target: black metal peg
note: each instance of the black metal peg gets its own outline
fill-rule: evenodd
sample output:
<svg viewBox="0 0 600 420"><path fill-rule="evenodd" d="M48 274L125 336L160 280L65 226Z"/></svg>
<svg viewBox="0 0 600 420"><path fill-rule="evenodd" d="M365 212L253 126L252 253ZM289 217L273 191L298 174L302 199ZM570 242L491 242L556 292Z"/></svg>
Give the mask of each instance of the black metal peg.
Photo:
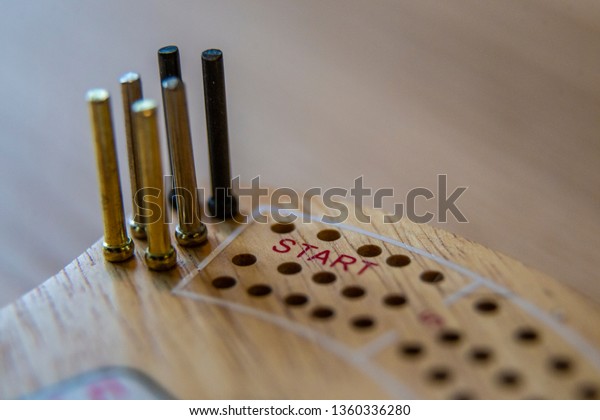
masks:
<svg viewBox="0 0 600 420"><path fill-rule="evenodd" d="M231 178L227 115L225 80L224 74L223 55L222 51L217 49L210 49L202 52L202 60L206 121L212 186L212 195L208 201L208 209L211 215L220 219L233 218L238 212L238 202L231 189Z"/></svg>

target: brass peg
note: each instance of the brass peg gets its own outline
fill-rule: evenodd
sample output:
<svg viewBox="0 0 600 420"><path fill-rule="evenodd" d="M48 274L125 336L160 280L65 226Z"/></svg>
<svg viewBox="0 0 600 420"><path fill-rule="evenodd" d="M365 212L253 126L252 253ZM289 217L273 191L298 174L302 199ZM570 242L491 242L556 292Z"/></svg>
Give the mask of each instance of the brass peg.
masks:
<svg viewBox="0 0 600 420"><path fill-rule="evenodd" d="M174 195L177 200L178 223L175 234L177 240L180 245L188 247L197 246L205 242L207 237L207 228L200 220L199 203L189 120L184 82L175 77L171 77L162 81L162 88L165 112L167 135L170 140L169 144L176 187Z"/></svg>
<svg viewBox="0 0 600 420"><path fill-rule="evenodd" d="M142 239L146 239L146 233L144 227L144 220L145 216L136 199L136 194L141 187L139 166L136 158L137 154L135 150L134 133L131 108L132 104L142 98L142 86L140 77L137 73L129 72L120 77L121 92L123 107L128 156L130 180L132 199L132 216L129 222L129 227L132 235L137 238Z"/></svg>
<svg viewBox="0 0 600 420"><path fill-rule="evenodd" d="M106 260L113 262L119 262L129 259L134 253L134 243L128 236L126 230L118 165L111 114L109 93L103 89L94 89L87 92L86 98L88 103L97 162L97 167L103 213L104 227L104 233L103 252Z"/></svg>
<svg viewBox="0 0 600 420"><path fill-rule="evenodd" d="M148 99L142 99L132 105L133 120L135 134L134 138L136 146L136 159L140 168L142 191L143 206L146 210L146 230L148 245L145 254L146 263L150 269L160 271L172 268L176 263L176 252L171 244L168 227L166 221L165 193L163 183L163 175L157 121L157 105L155 101Z"/></svg>

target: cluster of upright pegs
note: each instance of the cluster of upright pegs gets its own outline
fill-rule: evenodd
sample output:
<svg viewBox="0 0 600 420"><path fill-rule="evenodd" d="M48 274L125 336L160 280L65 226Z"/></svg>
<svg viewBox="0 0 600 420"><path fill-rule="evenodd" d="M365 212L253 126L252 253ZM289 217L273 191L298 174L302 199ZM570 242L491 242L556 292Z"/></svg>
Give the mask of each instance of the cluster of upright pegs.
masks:
<svg viewBox="0 0 600 420"><path fill-rule="evenodd" d="M200 219L200 208L195 171L185 86L182 80L178 47L168 45L158 51L162 96L170 164L169 171L173 181L171 194L165 194L157 117L157 101L143 98L140 75L129 72L120 78L123 105L133 206L133 214L128 224L133 237L147 241L145 256L147 267L153 270L166 270L175 266L177 255L171 241L167 222L166 200L175 197L178 220L175 235L178 244L185 247L199 246L207 240L207 229ZM134 254L134 243L127 233L122 198L109 95L105 89L91 89L87 94L96 154L104 224L103 250L106 261L118 262L128 260ZM207 203L210 216L221 219L232 218L237 214L237 200L231 191L227 116L225 94L225 83L222 51L215 49L203 51L202 58L207 134L212 186L212 194Z"/></svg>

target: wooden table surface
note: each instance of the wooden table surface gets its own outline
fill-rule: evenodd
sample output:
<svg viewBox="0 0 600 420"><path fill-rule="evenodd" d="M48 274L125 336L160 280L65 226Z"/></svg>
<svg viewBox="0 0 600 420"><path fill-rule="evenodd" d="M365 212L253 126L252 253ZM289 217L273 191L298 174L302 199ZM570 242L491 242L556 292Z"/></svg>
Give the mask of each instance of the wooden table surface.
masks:
<svg viewBox="0 0 600 420"><path fill-rule="evenodd" d="M4 4L0 20L0 37L6 41L2 52L0 110L0 247L0 302L3 306L52 275L92 244L102 231L93 153L84 96L86 89L102 86L118 96L118 76L131 69L142 73L146 97L160 98L155 50L173 42L181 47L184 79L187 83L199 181L208 181L200 59L201 50L215 46L225 51L233 172L247 181L259 174L264 184L305 190L311 187L350 187L361 174L369 187L393 187L400 201L412 187L435 187L437 174L448 174L450 187L469 186L459 204L469 223L451 222L440 226L510 255L600 301L600 280L597 267L600 244L600 169L600 4L589 0L568 4L559 0L343 1L284 1L120 2L113 0L91 5L73 1L44 2L39 1ZM125 197L129 197L120 102L115 96L114 109Z"/></svg>

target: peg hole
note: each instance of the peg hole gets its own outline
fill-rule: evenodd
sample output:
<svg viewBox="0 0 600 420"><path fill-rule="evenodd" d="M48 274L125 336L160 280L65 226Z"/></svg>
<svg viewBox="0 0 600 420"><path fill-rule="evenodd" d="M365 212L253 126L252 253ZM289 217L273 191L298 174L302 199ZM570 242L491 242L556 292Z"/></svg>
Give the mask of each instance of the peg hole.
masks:
<svg viewBox="0 0 600 420"><path fill-rule="evenodd" d="M400 345L399 348L400 353L405 357L410 358L416 358L422 355L424 351L423 345L417 342L408 342Z"/></svg>
<svg viewBox="0 0 600 420"><path fill-rule="evenodd" d="M365 295L365 289L359 286L347 286L349 287L345 287L342 291L342 295L348 298L357 298L361 297Z"/></svg>
<svg viewBox="0 0 600 420"><path fill-rule="evenodd" d="M318 307L314 309L313 308L312 314L311 312L312 317L319 319L328 319L333 317L334 315L334 310L328 307Z"/></svg>
<svg viewBox="0 0 600 420"><path fill-rule="evenodd" d="M580 399L590 400L594 400L600 398L600 388L593 384L585 383L587 384L581 384L577 389L576 395Z"/></svg>
<svg viewBox="0 0 600 420"><path fill-rule="evenodd" d="M292 223L276 223L272 225L271 226L271 230L276 233L281 234L289 233L295 230L295 225Z"/></svg>
<svg viewBox="0 0 600 420"><path fill-rule="evenodd" d="M361 246L357 250L357 252L360 256L369 258L370 257L374 257L378 256L382 253L382 249L378 246L376 245L369 244Z"/></svg>
<svg viewBox="0 0 600 420"><path fill-rule="evenodd" d="M440 332L438 336L438 340L442 343L447 344L454 345L459 343L462 337L460 332L456 330L448 329Z"/></svg>
<svg viewBox="0 0 600 420"><path fill-rule="evenodd" d="M474 306L477 311L484 314L492 314L497 312L498 310L498 306L497 302L491 299L489 299L485 298L477 301Z"/></svg>
<svg viewBox="0 0 600 420"><path fill-rule="evenodd" d="M386 260L386 262L389 266L394 267L403 267L409 265L411 261L410 257L400 254L390 255Z"/></svg>
<svg viewBox="0 0 600 420"><path fill-rule="evenodd" d="M257 285L250 286L247 290L248 294L252 296L259 297L267 296L268 295L272 292L272 288L270 286L263 284L255 284Z"/></svg>
<svg viewBox="0 0 600 420"><path fill-rule="evenodd" d="M336 230L332 229L325 229L318 232L317 236L319 240L331 242L329 241L334 241L340 238L341 236L340 232Z"/></svg>
<svg viewBox="0 0 600 420"><path fill-rule="evenodd" d="M233 264L237 265L238 266L248 266L252 265L256 263L257 259L253 254L245 253L243 254L239 254L234 256L232 259Z"/></svg>
<svg viewBox="0 0 600 420"><path fill-rule="evenodd" d="M383 300L383 301L386 306L395 307L401 306L405 305L408 301L406 297L404 295L398 294L390 294L386 296L385 296Z"/></svg>
<svg viewBox="0 0 600 420"><path fill-rule="evenodd" d="M336 275L331 272L324 271L316 273L315 273L312 278L315 283L320 284L329 284L335 282L336 278Z"/></svg>
<svg viewBox="0 0 600 420"><path fill-rule="evenodd" d="M307 303L308 302L308 298L306 295L298 293L294 293L289 295L285 298L285 302L287 305L294 306L301 306Z"/></svg>
<svg viewBox="0 0 600 420"><path fill-rule="evenodd" d="M375 324L375 323L374 319L368 316L358 316L354 318L351 321L352 326L356 328L356 329L360 329L362 330L372 328Z"/></svg>
<svg viewBox="0 0 600 420"><path fill-rule="evenodd" d="M573 367L573 363L569 357L563 356L555 356L550 359L549 365L552 371L558 374L566 374L572 371Z"/></svg>
<svg viewBox="0 0 600 420"><path fill-rule="evenodd" d="M232 287L236 285L236 280L232 277L226 276L222 276L216 278L212 280L212 284L214 288L221 289L227 289Z"/></svg>
<svg viewBox="0 0 600 420"><path fill-rule="evenodd" d="M298 273L302 270L302 266L299 264L295 262L286 262L281 264L280 264L277 269L279 273L286 275L290 275Z"/></svg>
<svg viewBox="0 0 600 420"><path fill-rule="evenodd" d="M432 367L427 374L429 381L440 384L448 382L451 378L451 373L449 369L440 365L439 367Z"/></svg>
<svg viewBox="0 0 600 420"><path fill-rule="evenodd" d="M471 393L467 391L461 391L457 392L451 396L451 399L456 400L471 400L475 399L474 395Z"/></svg>
<svg viewBox="0 0 600 420"><path fill-rule="evenodd" d="M515 337L517 341L526 344L532 344L539 341L539 334L534 328L530 327L522 327L517 329L515 333Z"/></svg>
<svg viewBox="0 0 600 420"><path fill-rule="evenodd" d="M444 280L444 276L441 272L432 270L428 270L421 273L420 277L422 281L433 284L438 283Z"/></svg>
<svg viewBox="0 0 600 420"><path fill-rule="evenodd" d="M476 363L482 364L488 362L492 357L492 352L489 348L485 347L475 347L470 350L469 355L470 360Z"/></svg>
<svg viewBox="0 0 600 420"><path fill-rule="evenodd" d="M506 387L514 387L518 386L521 382L521 377L519 373L513 370L505 370L498 373L497 377L497 381L499 385Z"/></svg>

